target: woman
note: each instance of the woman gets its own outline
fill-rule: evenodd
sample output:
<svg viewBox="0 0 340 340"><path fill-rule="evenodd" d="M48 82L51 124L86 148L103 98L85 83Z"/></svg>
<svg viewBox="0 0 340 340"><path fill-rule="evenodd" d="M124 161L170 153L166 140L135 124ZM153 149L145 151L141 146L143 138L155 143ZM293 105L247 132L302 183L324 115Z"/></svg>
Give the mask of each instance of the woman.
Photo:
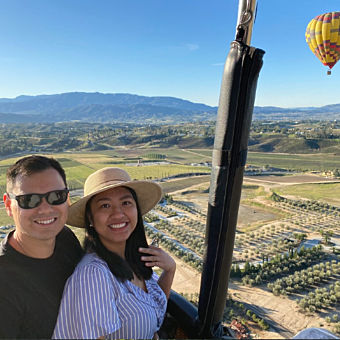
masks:
<svg viewBox="0 0 340 340"><path fill-rule="evenodd" d="M147 181L133 181L123 169L109 167L96 171L87 178L84 188L84 197L71 206L67 223L73 226L86 228L85 249L87 253L77 267L65 286L64 293L53 338L76 338L145 339L153 337L161 325L163 320L176 266L174 260L160 248L147 245L142 216L158 203L162 195L161 187L155 183ZM164 270L159 278L152 271L154 265Z"/></svg>

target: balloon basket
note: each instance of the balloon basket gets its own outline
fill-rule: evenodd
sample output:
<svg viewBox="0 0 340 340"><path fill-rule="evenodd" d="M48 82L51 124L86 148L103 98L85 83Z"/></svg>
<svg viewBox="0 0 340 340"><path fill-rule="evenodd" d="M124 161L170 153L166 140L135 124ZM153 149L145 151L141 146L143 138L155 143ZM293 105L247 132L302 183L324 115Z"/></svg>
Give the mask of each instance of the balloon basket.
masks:
<svg viewBox="0 0 340 340"><path fill-rule="evenodd" d="M327 73L327 75L331 75L331 70L328 70Z"/></svg>

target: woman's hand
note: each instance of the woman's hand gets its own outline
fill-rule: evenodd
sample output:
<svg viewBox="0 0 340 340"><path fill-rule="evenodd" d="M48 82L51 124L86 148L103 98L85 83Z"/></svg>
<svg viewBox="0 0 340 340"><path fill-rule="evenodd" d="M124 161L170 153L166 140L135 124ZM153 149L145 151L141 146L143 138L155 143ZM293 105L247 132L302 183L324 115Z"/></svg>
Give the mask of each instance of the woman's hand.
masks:
<svg viewBox="0 0 340 340"><path fill-rule="evenodd" d="M174 273L176 269L176 263L171 256L160 248L152 245L150 245L149 248L138 248L141 253L147 254L147 256L142 256L140 260L144 261L146 266L148 267L152 267L156 266L168 272L172 272Z"/></svg>
<svg viewBox="0 0 340 340"><path fill-rule="evenodd" d="M161 288L164 292L167 298L169 298L171 287L175 273L176 267L176 263L172 257L167 253L160 248L152 245L150 245L149 248L139 248L139 251L144 254L148 254L143 256L142 255L141 260L144 261L146 266L149 267L157 266L163 270L163 272L159 278L158 283Z"/></svg>

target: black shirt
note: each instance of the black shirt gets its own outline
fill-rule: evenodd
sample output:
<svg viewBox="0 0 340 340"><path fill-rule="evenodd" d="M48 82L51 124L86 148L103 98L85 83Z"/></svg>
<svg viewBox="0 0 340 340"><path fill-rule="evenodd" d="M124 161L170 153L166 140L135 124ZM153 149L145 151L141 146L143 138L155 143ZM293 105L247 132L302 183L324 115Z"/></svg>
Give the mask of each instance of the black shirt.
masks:
<svg viewBox="0 0 340 340"><path fill-rule="evenodd" d="M12 247L8 243L9 234L0 245L0 338L51 338L57 318L60 302L62 297L63 289L67 279L72 273L82 256L82 250L78 240L71 230L64 226L62 231L57 235L55 249L51 257L43 259L30 258L18 252Z"/></svg>

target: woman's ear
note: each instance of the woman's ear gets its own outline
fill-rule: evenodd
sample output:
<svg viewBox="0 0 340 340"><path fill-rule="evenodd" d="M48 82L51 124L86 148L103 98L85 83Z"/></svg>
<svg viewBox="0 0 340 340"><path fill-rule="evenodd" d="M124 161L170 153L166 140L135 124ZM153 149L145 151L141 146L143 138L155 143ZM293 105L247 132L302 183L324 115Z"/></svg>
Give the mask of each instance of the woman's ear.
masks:
<svg viewBox="0 0 340 340"><path fill-rule="evenodd" d="M90 226L93 226L93 221L92 216L90 212L87 213L87 218L90 224Z"/></svg>

